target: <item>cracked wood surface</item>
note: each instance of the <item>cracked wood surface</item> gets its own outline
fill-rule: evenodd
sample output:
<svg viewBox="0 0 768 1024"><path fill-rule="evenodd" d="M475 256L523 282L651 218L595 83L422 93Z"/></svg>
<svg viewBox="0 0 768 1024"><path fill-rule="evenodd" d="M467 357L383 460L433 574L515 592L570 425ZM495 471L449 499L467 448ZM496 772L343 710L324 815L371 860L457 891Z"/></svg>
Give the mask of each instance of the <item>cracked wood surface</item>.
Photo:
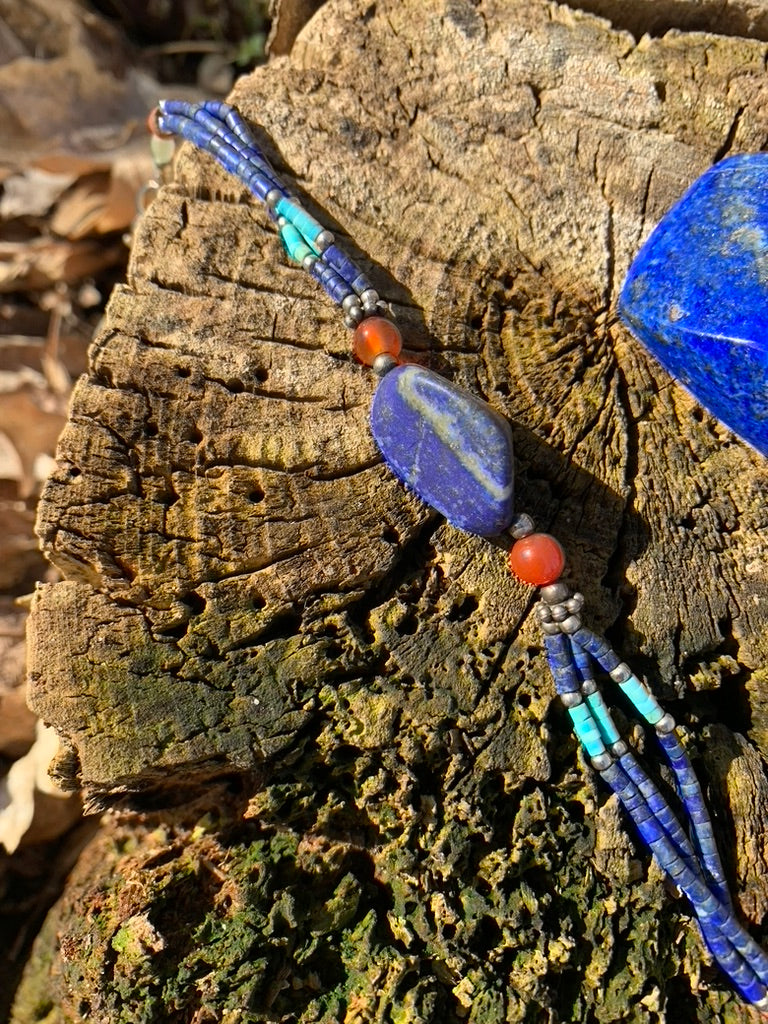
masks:
<svg viewBox="0 0 768 1024"><path fill-rule="evenodd" d="M746 1019L723 981L705 968L694 930L632 843L616 810L580 771L539 650L528 591L505 574L503 550L449 529L409 496L380 465L365 423L374 382L349 360L341 319L309 278L287 265L266 215L208 160L187 149L138 229L128 283L116 291L81 382L40 509L39 535L65 580L39 588L29 631L33 706L66 740L56 773L100 804L126 800L170 808L211 787L227 827L194 829L167 812L162 840L140 821L108 829L54 916L16 1007L16 1024L28 1021L58 933L57 1020L226 1020L226 1006L247 1006L238 1020L536 1021L549 1007L562 1020ZM687 725L708 773L729 869L753 923L767 911L765 820L767 589L762 541L768 474L764 462L697 407L614 321L613 302L632 256L664 211L697 175L725 153L761 149L768 138L763 41L690 33L637 41L591 16L540 1L328 2L291 51L237 84L232 100L263 133L264 147L322 221L355 243L381 294L391 301L413 355L482 395L513 422L518 463L517 504L563 541L592 626L607 633ZM211 916L173 921L156 910L165 886L185 876L189 857L203 857L219 874L183 892ZM95 911L88 895L96 864L123 880ZM259 938L230 947L212 940L212 921ZM254 893L242 869L257 848L263 888ZM100 940L82 955L97 915ZM288 950L275 907L293 936Z"/></svg>

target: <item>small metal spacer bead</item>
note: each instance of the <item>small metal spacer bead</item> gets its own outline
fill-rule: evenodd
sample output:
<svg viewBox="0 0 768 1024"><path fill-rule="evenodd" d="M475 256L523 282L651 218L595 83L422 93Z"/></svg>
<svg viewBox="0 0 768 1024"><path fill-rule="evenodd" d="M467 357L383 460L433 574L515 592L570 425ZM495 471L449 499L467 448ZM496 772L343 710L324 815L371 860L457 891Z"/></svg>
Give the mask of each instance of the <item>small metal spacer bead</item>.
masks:
<svg viewBox="0 0 768 1024"><path fill-rule="evenodd" d="M374 373L379 377L383 377L398 365L398 360L389 353L381 353L375 357L371 366Z"/></svg>
<svg viewBox="0 0 768 1024"><path fill-rule="evenodd" d="M585 601L583 594L576 592L564 602L569 611L576 613L583 609Z"/></svg>
<svg viewBox="0 0 768 1024"><path fill-rule="evenodd" d="M676 723L672 715L667 711L660 720L656 723L655 728L656 731L661 734L668 734L673 732L676 727Z"/></svg>
<svg viewBox="0 0 768 1024"><path fill-rule="evenodd" d="M359 297L364 311L368 316L378 311L377 310L379 299L379 294L373 289L365 289Z"/></svg>
<svg viewBox="0 0 768 1024"><path fill-rule="evenodd" d="M560 581L547 585L541 588L540 593L540 598L545 602L550 605L562 602L568 598L571 592L567 585Z"/></svg>
<svg viewBox="0 0 768 1024"><path fill-rule="evenodd" d="M335 242L335 237L331 231L327 229L323 229L319 234L314 241L314 244L318 251L322 253Z"/></svg>
<svg viewBox="0 0 768 1024"><path fill-rule="evenodd" d="M561 633L560 625L552 622L541 622L540 626L543 632L548 635L556 635Z"/></svg>
<svg viewBox="0 0 768 1024"><path fill-rule="evenodd" d="M344 323L349 329L353 330L363 321L363 313L360 307L354 307L344 316Z"/></svg>
<svg viewBox="0 0 768 1024"><path fill-rule="evenodd" d="M568 612L564 605L560 603L550 605L551 619L557 622L561 622L568 616Z"/></svg>
<svg viewBox="0 0 768 1024"><path fill-rule="evenodd" d="M356 293L351 293L346 295L341 304L342 310L346 313L350 312L353 308L360 308L360 300Z"/></svg>
<svg viewBox="0 0 768 1024"><path fill-rule="evenodd" d="M318 261L318 257L313 254L308 254L303 258L302 263L303 268L307 271L310 272Z"/></svg>
<svg viewBox="0 0 768 1024"><path fill-rule="evenodd" d="M597 692L598 688L596 681L590 679L583 682L581 686L581 691L586 697Z"/></svg>
<svg viewBox="0 0 768 1024"><path fill-rule="evenodd" d="M573 708L583 703L583 699L579 691L568 691L560 695L561 702L565 708Z"/></svg>
<svg viewBox="0 0 768 1024"><path fill-rule="evenodd" d="M622 662L612 670L609 674L612 680L618 683L626 682L633 674L631 670L627 664Z"/></svg>
<svg viewBox="0 0 768 1024"><path fill-rule="evenodd" d="M509 527L509 533L514 539L518 540L528 536L535 531L535 524L531 516L526 513L521 513L515 517Z"/></svg>
<svg viewBox="0 0 768 1024"><path fill-rule="evenodd" d="M552 612L550 606L540 601L535 607L535 613L540 622L548 622L552 621Z"/></svg>
<svg viewBox="0 0 768 1024"><path fill-rule="evenodd" d="M755 1007L759 1011L764 1012L768 1012L768 995L759 1000L752 1003L751 1005Z"/></svg>
<svg viewBox="0 0 768 1024"><path fill-rule="evenodd" d="M268 191L264 199L264 203L270 210L274 210L278 202L283 198L283 194L277 189L272 188Z"/></svg>
<svg viewBox="0 0 768 1024"><path fill-rule="evenodd" d="M607 751L589 758L593 768L599 772L605 771L607 769L615 762L611 755Z"/></svg>
<svg viewBox="0 0 768 1024"><path fill-rule="evenodd" d="M560 623L562 632L573 635L581 628L582 624L580 617L576 615L570 615Z"/></svg>
<svg viewBox="0 0 768 1024"><path fill-rule="evenodd" d="M625 755L629 750L628 746L624 740L620 739L611 745L610 748L611 753L618 757Z"/></svg>

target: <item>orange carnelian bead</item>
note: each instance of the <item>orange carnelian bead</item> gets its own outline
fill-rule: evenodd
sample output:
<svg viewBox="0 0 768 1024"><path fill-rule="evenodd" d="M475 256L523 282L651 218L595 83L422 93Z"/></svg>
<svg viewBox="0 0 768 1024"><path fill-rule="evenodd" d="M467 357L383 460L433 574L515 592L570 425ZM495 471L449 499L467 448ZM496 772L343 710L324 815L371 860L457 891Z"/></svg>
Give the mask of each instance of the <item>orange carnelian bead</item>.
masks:
<svg viewBox="0 0 768 1024"><path fill-rule="evenodd" d="M513 574L522 581L534 586L543 586L553 583L559 579L565 566L565 554L559 542L549 534L541 533L533 533L515 542L509 553L509 566Z"/></svg>
<svg viewBox="0 0 768 1024"><path fill-rule="evenodd" d="M385 317L373 316L365 319L356 327L353 337L353 353L358 360L365 365L371 366L378 355L387 354L397 358L402 348L402 336L396 325Z"/></svg>

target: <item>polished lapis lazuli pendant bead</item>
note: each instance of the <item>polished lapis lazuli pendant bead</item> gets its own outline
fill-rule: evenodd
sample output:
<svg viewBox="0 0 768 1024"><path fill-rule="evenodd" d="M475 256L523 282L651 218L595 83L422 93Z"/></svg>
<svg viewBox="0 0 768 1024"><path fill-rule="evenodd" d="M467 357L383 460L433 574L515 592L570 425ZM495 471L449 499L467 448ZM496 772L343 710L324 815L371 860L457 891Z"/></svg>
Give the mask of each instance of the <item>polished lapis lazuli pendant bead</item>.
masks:
<svg viewBox="0 0 768 1024"><path fill-rule="evenodd" d="M451 524L463 530L483 536L500 534L512 521L514 472L511 430L507 421L484 402L435 373L415 365L401 365L391 370L381 381L374 396L371 412L371 430L387 464L396 476L423 500L445 516Z"/></svg>
<svg viewBox="0 0 768 1024"><path fill-rule="evenodd" d="M664 217L633 261L620 295L619 313L633 332L668 371L679 380L704 407L763 454L768 454L768 153L730 157L709 169Z"/></svg>

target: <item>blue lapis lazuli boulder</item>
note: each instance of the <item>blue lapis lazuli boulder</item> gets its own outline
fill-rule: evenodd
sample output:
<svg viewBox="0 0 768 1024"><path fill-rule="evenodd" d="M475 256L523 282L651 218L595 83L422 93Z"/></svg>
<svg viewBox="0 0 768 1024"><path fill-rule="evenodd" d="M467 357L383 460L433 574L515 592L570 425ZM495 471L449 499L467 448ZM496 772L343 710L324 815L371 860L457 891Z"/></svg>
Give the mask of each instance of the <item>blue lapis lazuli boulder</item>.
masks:
<svg viewBox="0 0 768 1024"><path fill-rule="evenodd" d="M688 389L701 405L763 454L768 454L768 153L729 157L706 171L658 225L633 261L620 295L619 312L624 321L662 365Z"/></svg>
<svg viewBox="0 0 768 1024"><path fill-rule="evenodd" d="M478 398L431 371L415 365L401 365L388 372L378 385L371 408L371 430L388 466L398 478L424 501L444 515L451 524L465 531L483 536L493 536L502 532L512 521L514 472L512 438L508 422Z"/></svg>

